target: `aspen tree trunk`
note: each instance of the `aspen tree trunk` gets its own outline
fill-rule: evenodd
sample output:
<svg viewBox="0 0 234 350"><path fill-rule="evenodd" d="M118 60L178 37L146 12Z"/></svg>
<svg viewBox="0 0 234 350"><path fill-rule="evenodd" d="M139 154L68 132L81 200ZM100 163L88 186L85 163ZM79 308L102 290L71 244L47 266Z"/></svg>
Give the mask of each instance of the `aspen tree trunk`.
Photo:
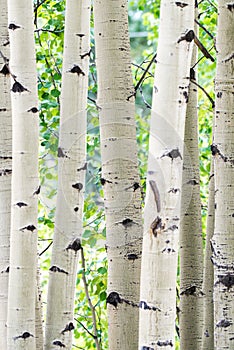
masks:
<svg viewBox="0 0 234 350"><path fill-rule="evenodd" d="M191 81L196 80L196 73L194 69L191 69L189 91L185 125L183 170L182 177L181 210L180 246L180 315L179 319L180 331L180 350L201 350L202 332L203 308L202 288L203 274L203 256L202 239L200 189L199 155L198 144L197 86ZM197 61L197 47L193 46L192 67Z"/></svg>
<svg viewBox="0 0 234 350"><path fill-rule="evenodd" d="M12 147L11 140L12 138L10 90L10 77L8 73L7 59L9 59L9 42L7 25L8 21L7 14L7 0L0 0L0 70L0 118L1 122L0 131L0 349L7 349L7 327L6 329L7 313L8 285L9 265L10 228L11 190L12 156Z"/></svg>
<svg viewBox="0 0 234 350"><path fill-rule="evenodd" d="M214 310L213 295L214 275L214 271L213 266L211 260L212 253L211 246L211 241L213 237L214 231L215 204L214 199L214 163L212 159L211 166L209 185L209 191L208 212L207 217L206 240L206 244L204 262L203 292L204 292L203 302L204 316L204 321L202 338L202 350L214 350Z"/></svg>
<svg viewBox="0 0 234 350"><path fill-rule="evenodd" d="M141 276L140 338L139 349L174 349L175 345L174 338L176 311L176 283L180 216L180 204L183 152L183 143L186 108L188 100L189 73L191 63L193 30L194 24L194 1L186 1L186 6L181 6L181 3L162 0L160 14L159 38L157 53L157 64L155 74L155 81L151 119L147 183L146 203L144 213L144 229Z"/></svg>
<svg viewBox="0 0 234 350"><path fill-rule="evenodd" d="M65 32L63 72L62 79L61 113L58 155L58 188L52 257L50 270L47 306L45 350L66 348L71 350L73 330L75 326L73 322L74 316L74 302L78 256L78 252L81 247L83 202L86 164L86 114L88 83L89 51L90 0L68 0L66 4Z"/></svg>
<svg viewBox="0 0 234 350"><path fill-rule="evenodd" d="M8 300L8 317L7 321L8 343L8 350L26 349L35 350L35 302L37 259L37 191L39 183L38 174L38 119L37 78L34 41L33 14L33 3L29 0L8 0L8 24L10 39L10 69L12 77L11 93L13 128L13 144L12 203L10 253L9 289Z"/></svg>
<svg viewBox="0 0 234 350"><path fill-rule="evenodd" d="M102 172L101 182L104 189L104 201L106 217L108 268L108 298L107 296L109 350L131 349L136 350L138 342L138 313L141 249L142 236L141 193L138 169L135 118L134 120L134 91L132 81L130 54L130 46L128 34L128 13L126 0L107 1L101 0L94 0L94 18L98 87L98 101L100 121Z"/></svg>
<svg viewBox="0 0 234 350"><path fill-rule="evenodd" d="M234 91L234 69L233 60L234 56L233 52L234 42L234 4L224 0L219 0L218 5L217 51L217 68L215 84L216 98L214 137L214 142L212 146L212 153L214 157L215 181L215 225L214 236L212 240L212 246L213 252L212 259L214 266L214 328L215 350L234 349L234 245L234 173L233 169L234 165L234 101L233 97Z"/></svg>
<svg viewBox="0 0 234 350"><path fill-rule="evenodd" d="M36 350L42 350L43 348L44 340L43 327L42 302L41 298L40 279L40 269L38 266L37 273L37 280L36 295L35 314L35 328L36 346Z"/></svg>

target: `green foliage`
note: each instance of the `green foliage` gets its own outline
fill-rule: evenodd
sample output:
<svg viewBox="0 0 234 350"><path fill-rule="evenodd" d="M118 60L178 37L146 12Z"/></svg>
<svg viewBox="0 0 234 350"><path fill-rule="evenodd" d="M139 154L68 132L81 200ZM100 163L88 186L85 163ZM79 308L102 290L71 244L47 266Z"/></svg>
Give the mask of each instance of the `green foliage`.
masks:
<svg viewBox="0 0 234 350"><path fill-rule="evenodd" d="M46 1L41 3L37 0L35 4L35 28L36 53L38 72L38 89L40 104L40 155L39 160L41 187L39 210L39 254L49 247L40 257L40 261L42 269L42 285L44 297L47 284L51 252L49 245L53 235L55 208L55 201L57 182L57 153L59 129L61 81L64 27L65 0ZM88 117L87 156L88 167L86 178L86 195L84 207L84 231L82 245L84 250L86 265L85 271L79 270L77 276L75 315L77 321L75 329L74 349L96 349L93 335L93 328L92 311L89 306L83 283L83 272L87 281L89 296L96 312L98 337L100 341L102 350L108 349L107 332L106 297L107 275L107 261L105 247L105 219L103 205L103 193L100 185L101 169L99 128L98 113L96 103L97 88L92 17L91 22L91 53L89 91L89 98L87 107ZM129 18L133 78L135 86L141 81L136 94L136 116L138 151L139 166L142 189L142 202L144 201L145 183L147 168L150 110L155 63L154 62L141 82L144 72L156 51L159 21L159 1L149 0L129 0ZM213 110L210 101L201 89L199 89L199 136L203 232L205 236L205 225L208 191L208 182L210 166L210 152ZM206 29L199 27L199 37L204 46L210 51L211 55L215 58L215 50L213 36L215 36L217 13L216 5L209 0L204 0L199 3L199 21ZM214 100L213 84L215 64L207 59L202 58L203 53L199 52L199 83ZM179 339L176 338L176 349L179 349Z"/></svg>

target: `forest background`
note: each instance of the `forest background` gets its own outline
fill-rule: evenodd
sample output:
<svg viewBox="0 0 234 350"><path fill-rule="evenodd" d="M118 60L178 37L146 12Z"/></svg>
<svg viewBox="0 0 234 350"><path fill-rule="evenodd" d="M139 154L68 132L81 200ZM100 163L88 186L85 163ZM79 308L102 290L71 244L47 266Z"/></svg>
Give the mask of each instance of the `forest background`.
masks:
<svg viewBox="0 0 234 350"><path fill-rule="evenodd" d="M39 163L41 191L39 197L39 225L38 229L39 245L39 264L41 268L42 298L44 305L46 301L46 294L50 261L55 212L57 184L57 163L61 85L63 54L65 1L48 1L35 1L35 30L36 54L38 73L38 89L40 104L40 146ZM88 100L87 165L84 210L84 230L82 243L85 259L85 265L78 271L75 304L75 318L77 322L74 332L74 348L85 349L96 349L94 336L92 311L96 313L97 320L96 331L102 349L108 349L107 320L106 310L107 262L105 244L105 218L103 200L103 188L100 180L101 175L100 138L99 132L98 109L96 102L97 84L95 60L93 19L91 11L91 39L90 68ZM157 49L160 2L149 0L129 1L129 23L133 78L134 86L138 87L136 98L136 112L138 155L142 190L142 206L144 204L148 151L149 129L154 70L155 66L153 58ZM206 221L208 201L208 187L211 161L212 125L214 102L214 87L215 63L204 57L203 53L199 50L198 59L198 83L200 87L198 91L200 171L202 226L203 240L205 245ZM198 3L199 39L207 49L214 59L216 55L214 38L216 33L217 17L217 6L214 1L202 0ZM178 269L178 289L179 287L179 267ZM177 348L179 348L179 340L177 336ZM89 289L83 288L85 283Z"/></svg>

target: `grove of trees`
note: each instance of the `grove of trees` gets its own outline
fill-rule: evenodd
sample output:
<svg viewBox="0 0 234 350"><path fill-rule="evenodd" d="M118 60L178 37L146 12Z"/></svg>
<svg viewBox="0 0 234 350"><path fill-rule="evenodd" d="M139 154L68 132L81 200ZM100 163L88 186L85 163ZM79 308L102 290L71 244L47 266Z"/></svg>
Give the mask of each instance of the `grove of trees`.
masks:
<svg viewBox="0 0 234 350"><path fill-rule="evenodd" d="M117 350L215 350L234 349L234 50L234 3L227 0L176 1L130 0L0 0L0 350L104 349Z"/></svg>

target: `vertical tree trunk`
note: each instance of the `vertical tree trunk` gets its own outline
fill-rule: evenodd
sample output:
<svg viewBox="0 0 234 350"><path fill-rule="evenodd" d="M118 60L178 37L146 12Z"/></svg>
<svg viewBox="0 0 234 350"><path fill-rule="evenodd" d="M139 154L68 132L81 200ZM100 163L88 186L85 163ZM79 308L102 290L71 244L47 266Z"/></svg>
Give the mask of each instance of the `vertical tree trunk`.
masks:
<svg viewBox="0 0 234 350"><path fill-rule="evenodd" d="M0 349L7 349L7 336L6 332L8 287L9 265L10 228L11 187L12 160L12 146L11 141L12 137L10 92L10 77L8 73L9 46L9 42L7 25L8 21L7 14L7 0L0 0L0 7L1 11L0 16L0 118L1 122L0 133Z"/></svg>
<svg viewBox="0 0 234 350"><path fill-rule="evenodd" d="M234 263L234 205L233 201L234 195L234 178L233 174L234 158L234 101L233 97L234 91L233 85L234 81L233 49L234 45L234 5L228 1L224 0L219 0L218 5L217 54L217 68L215 84L216 100L214 138L214 142L212 146L212 153L214 157L215 181L215 225L214 236L212 242L213 255L212 259L214 266L214 320L215 326L214 330L215 344L215 349L232 349L234 345Z"/></svg>
<svg viewBox="0 0 234 350"><path fill-rule="evenodd" d="M35 303L37 256L37 191L39 182L38 177L38 121L37 78L34 42L33 13L33 3L29 0L8 0L8 25L10 37L10 69L12 76L11 94L13 127L13 162L12 185L12 202L10 258L8 313L7 325L8 331L8 350L26 349L35 350Z"/></svg>
<svg viewBox="0 0 234 350"><path fill-rule="evenodd" d="M72 343L74 308L74 300L76 281L78 254L80 248L82 231L83 200L85 181L86 159L86 114L88 83L89 51L90 0L81 1L73 0L68 0L66 6L64 54L62 84L60 130L58 154L58 188L52 257L50 270L47 309L45 345L45 350L64 347L71 350Z"/></svg>
<svg viewBox="0 0 234 350"><path fill-rule="evenodd" d="M214 231L215 204L214 201L214 163L212 159L211 166L209 185L209 193L208 210L207 217L206 240L206 244L204 262L203 286L204 298L204 302L203 306L204 312L204 322L203 331L202 338L203 336L202 345L202 350L214 350L214 311L213 294L214 276L214 272L213 265L211 261L212 252L211 245L211 241L213 237Z"/></svg>
<svg viewBox="0 0 234 350"><path fill-rule="evenodd" d="M180 218L180 204L182 169L184 128L186 109L188 98L189 74L191 61L194 20L194 1L187 1L185 6L165 0L161 1L159 39L157 53L157 64L155 74L155 81L151 119L146 201L144 216L144 230L141 279L140 344L139 349L168 349L168 345L173 349L175 345L174 338L176 311L176 285L178 246Z"/></svg>
<svg viewBox="0 0 234 350"><path fill-rule="evenodd" d="M203 306L202 290L203 270L203 257L202 238L200 190L199 155L198 144L198 125L197 102L197 88L191 80L189 87L189 93L185 125L184 148L183 170L182 177L181 210L182 217L180 233L180 318L180 350L201 350L202 332ZM197 46L193 47L192 67L197 61ZM191 79L196 81L196 71L192 69L190 75Z"/></svg>
<svg viewBox="0 0 234 350"><path fill-rule="evenodd" d="M100 121L102 172L101 182L104 189L104 199L106 218L108 266L108 295L107 299L109 347L110 350L130 349L136 350L138 342L138 313L142 228L141 201L140 195L141 191L138 170L136 131L134 115L134 91L132 81L130 54L130 46L128 34L128 13L126 0L109 1L94 0L94 16L97 70L98 82L98 101Z"/></svg>

